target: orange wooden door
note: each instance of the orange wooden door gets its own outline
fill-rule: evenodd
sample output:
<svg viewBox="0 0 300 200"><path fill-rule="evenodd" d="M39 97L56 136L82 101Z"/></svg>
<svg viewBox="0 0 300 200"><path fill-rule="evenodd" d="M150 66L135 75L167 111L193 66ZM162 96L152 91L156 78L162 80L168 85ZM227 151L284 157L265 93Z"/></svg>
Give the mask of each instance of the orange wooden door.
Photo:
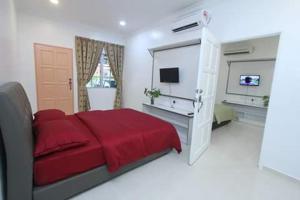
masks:
<svg viewBox="0 0 300 200"><path fill-rule="evenodd" d="M37 100L38 110L51 109L60 109L68 114L72 114L74 112L73 107L73 75L73 60L72 49L58 47L46 45L38 44L34 44L35 54L36 76Z"/></svg>

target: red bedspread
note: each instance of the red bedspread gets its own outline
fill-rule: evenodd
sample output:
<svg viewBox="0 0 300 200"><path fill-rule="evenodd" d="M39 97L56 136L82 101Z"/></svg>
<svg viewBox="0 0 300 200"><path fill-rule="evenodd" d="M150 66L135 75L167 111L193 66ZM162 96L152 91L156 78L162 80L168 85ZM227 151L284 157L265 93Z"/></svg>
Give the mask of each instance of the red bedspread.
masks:
<svg viewBox="0 0 300 200"><path fill-rule="evenodd" d="M155 153L172 148L176 149L178 153L181 152L181 146L179 138L175 128L170 124L162 120L140 112L129 109L119 109L121 110L100 111L84 112L76 114L98 139L102 146L107 165L110 172L113 172L125 165L138 160Z"/></svg>

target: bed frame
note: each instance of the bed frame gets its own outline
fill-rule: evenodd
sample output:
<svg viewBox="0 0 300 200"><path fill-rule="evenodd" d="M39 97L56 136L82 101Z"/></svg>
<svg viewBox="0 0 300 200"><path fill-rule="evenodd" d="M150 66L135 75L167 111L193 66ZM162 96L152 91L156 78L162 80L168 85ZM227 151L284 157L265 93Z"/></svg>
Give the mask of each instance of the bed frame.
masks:
<svg viewBox="0 0 300 200"><path fill-rule="evenodd" d="M3 145L3 151L1 151L4 155L4 163L2 163L4 169L2 182L4 186L4 191L5 199L10 200L60 200L67 199L124 173L137 167L149 162L166 154L172 150L167 150L150 156L124 167L115 173L109 173L106 166L102 166L61 181L46 186L38 187L34 186L33 179L33 164L34 160L33 156L34 140L32 130L32 110L27 96L21 84L15 82L11 82L0 86L0 126Z"/></svg>

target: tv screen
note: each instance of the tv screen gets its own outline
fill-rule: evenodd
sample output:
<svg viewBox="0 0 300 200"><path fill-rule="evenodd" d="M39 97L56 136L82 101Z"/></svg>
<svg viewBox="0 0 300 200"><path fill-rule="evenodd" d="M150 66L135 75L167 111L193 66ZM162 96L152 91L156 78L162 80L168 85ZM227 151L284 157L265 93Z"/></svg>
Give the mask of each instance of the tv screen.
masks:
<svg viewBox="0 0 300 200"><path fill-rule="evenodd" d="M259 86L260 82L260 76L258 75L241 75L240 78L240 85L245 86Z"/></svg>
<svg viewBox="0 0 300 200"><path fill-rule="evenodd" d="M179 68L161 68L160 71L160 82L167 83L178 83L179 81Z"/></svg>

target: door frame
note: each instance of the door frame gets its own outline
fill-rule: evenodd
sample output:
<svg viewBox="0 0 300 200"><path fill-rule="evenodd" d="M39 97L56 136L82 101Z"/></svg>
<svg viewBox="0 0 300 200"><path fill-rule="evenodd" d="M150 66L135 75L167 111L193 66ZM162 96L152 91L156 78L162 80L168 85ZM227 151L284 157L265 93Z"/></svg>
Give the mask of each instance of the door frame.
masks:
<svg viewBox="0 0 300 200"><path fill-rule="evenodd" d="M74 49L60 46L51 45L40 43L33 43L34 54L35 70L35 84L37 107L37 111L39 107L39 99L38 101L39 94L37 84L38 86L37 71L37 56L36 48L37 46L52 47L64 49L72 51L71 52L72 57L71 60L71 69L72 87L72 100L71 105L73 114L74 112L74 93L75 95L74 88L75 90L74 83L74 76L73 71L74 65L73 58L74 60L73 50Z"/></svg>
<svg viewBox="0 0 300 200"><path fill-rule="evenodd" d="M282 32L272 32L274 33L269 33L265 34L238 38L233 40L221 41L221 47L225 44L244 41L257 39L261 38L265 38L275 36L279 36L279 39L277 51L275 59L274 72L273 77L273 81L271 87L270 97L269 102L269 106L272 99L272 93L275 79L274 78L278 72L277 73L278 69L277 65L278 63L278 58L280 55L280 51L281 41ZM266 125L267 127L269 115L269 111L271 107L268 107L264 129L263 133L262 140L260 147L260 152L257 166L258 166L259 169L263 169L264 167L262 155L264 143L265 137L264 139L266 128L265 129Z"/></svg>

